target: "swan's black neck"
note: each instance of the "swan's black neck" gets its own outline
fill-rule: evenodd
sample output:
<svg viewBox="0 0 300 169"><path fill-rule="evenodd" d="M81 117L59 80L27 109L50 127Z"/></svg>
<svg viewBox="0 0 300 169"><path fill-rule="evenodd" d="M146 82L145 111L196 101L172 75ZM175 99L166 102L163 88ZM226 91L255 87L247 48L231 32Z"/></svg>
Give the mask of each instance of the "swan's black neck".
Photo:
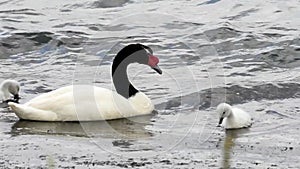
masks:
<svg viewBox="0 0 300 169"><path fill-rule="evenodd" d="M127 73L127 69L128 65L135 62L141 64L149 65L149 52L152 53L152 50L148 47L141 44L130 44L122 49L115 57L112 66L112 76L114 85L117 92L121 95L126 98L129 98L133 96L137 93L139 92L131 83L128 78Z"/></svg>
<svg viewBox="0 0 300 169"><path fill-rule="evenodd" d="M139 92L131 83L128 78L127 73L127 67L129 64L122 63L117 66L113 64L113 70L112 74L113 80L114 85L117 92L118 93L124 97L127 98L129 98Z"/></svg>
<svg viewBox="0 0 300 169"><path fill-rule="evenodd" d="M125 57L129 54L123 52L119 52L114 59L112 66L112 73L113 83L117 92L118 93L127 99L133 96L137 93L139 92L131 83L128 78L127 72L127 68L129 64L136 62L134 58L135 57Z"/></svg>

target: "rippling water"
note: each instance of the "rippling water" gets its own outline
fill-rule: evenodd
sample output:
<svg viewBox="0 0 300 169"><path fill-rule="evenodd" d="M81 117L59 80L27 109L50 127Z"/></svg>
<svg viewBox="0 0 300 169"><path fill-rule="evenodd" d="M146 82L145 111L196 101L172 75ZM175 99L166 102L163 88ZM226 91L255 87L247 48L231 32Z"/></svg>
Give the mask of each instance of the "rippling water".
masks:
<svg viewBox="0 0 300 169"><path fill-rule="evenodd" d="M157 115L104 122L82 123L48 123L21 121L8 109L1 109L0 123L1 129L0 139L1 145L0 166L12 167L20 166L59 168L76 166L91 167L135 167L150 168L154 167L179 168L258 168L299 168L299 125L300 47L299 30L300 24L299 1L229 1L224 0L192 1L124 0L46 1L20 0L0 1L0 80L11 78L18 80L22 85L21 102L25 102L39 94L70 84L92 84L111 89L110 67L113 56L125 45L131 43L141 43L149 45L160 59L160 65L164 73L161 77L147 67L133 64L129 69L130 80L156 103ZM255 122L250 130L240 130L227 132L215 127L218 121L214 106L225 101L243 108L251 114Z"/></svg>

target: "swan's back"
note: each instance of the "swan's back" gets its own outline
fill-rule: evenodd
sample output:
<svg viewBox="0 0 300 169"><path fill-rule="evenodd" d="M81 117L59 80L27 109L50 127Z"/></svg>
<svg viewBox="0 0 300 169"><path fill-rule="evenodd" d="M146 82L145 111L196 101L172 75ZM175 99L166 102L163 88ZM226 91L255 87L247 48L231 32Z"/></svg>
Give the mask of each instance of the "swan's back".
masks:
<svg viewBox="0 0 300 169"><path fill-rule="evenodd" d="M38 102L49 101L50 98L54 98L56 97L64 94L73 91L73 86L71 85L72 86L68 86L62 87L60 88L47 93L42 94L32 99L26 103L24 104L26 105L33 104L37 104Z"/></svg>

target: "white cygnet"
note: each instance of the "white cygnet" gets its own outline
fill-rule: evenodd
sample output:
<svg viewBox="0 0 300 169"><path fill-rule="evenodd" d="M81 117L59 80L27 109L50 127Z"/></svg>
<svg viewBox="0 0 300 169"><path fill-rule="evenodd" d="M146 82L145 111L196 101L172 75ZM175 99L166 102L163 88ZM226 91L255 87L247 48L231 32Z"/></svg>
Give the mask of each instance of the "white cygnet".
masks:
<svg viewBox="0 0 300 169"><path fill-rule="evenodd" d="M20 88L20 84L17 81L8 79L9 80L4 80L0 85L0 102L18 102L20 98L19 95Z"/></svg>
<svg viewBox="0 0 300 169"><path fill-rule="evenodd" d="M250 115L246 112L238 108L230 106L230 105L226 103L222 103L217 106L217 111L219 115L220 118L218 126L222 126L226 129L233 129L246 128L251 126L252 122Z"/></svg>

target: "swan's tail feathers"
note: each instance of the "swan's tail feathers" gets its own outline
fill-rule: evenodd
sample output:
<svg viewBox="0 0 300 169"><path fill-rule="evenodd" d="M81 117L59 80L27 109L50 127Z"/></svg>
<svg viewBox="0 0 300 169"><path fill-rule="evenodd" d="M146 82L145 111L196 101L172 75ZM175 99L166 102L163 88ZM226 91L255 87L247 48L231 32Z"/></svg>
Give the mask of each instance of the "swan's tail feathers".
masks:
<svg viewBox="0 0 300 169"><path fill-rule="evenodd" d="M23 112L23 110L20 106L19 104L13 102L9 102L8 104L11 109L15 112L16 112L16 113L19 118L18 114L22 112Z"/></svg>
<svg viewBox="0 0 300 169"><path fill-rule="evenodd" d="M58 118L57 117L56 113L55 113L48 111L42 110L32 107L25 105L20 104L12 102L7 103L20 119L28 120L41 121L54 121Z"/></svg>

